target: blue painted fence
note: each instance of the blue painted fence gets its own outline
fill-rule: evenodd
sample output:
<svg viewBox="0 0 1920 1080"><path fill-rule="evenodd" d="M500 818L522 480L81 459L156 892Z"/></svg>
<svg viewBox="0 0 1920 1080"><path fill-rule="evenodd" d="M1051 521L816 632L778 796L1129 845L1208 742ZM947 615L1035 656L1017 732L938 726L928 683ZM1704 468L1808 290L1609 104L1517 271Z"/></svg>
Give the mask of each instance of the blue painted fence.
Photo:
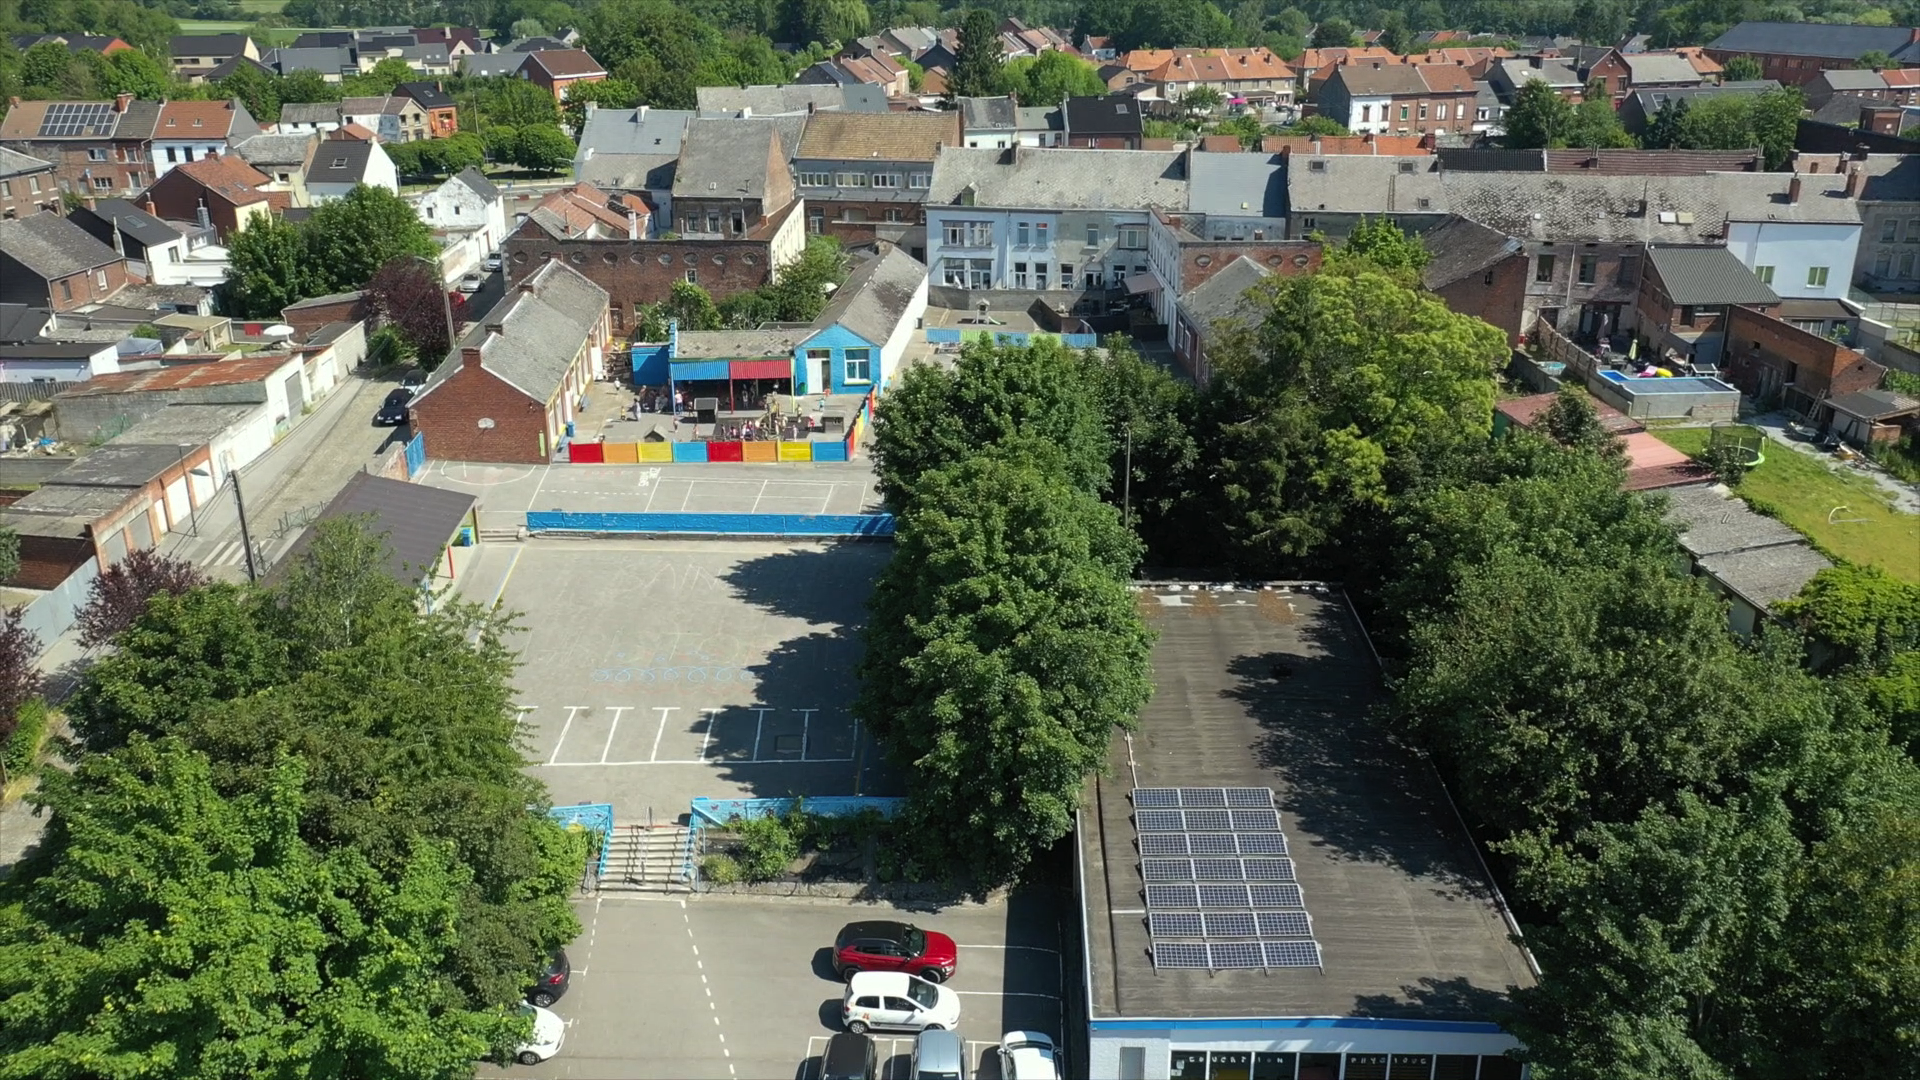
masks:
<svg viewBox="0 0 1920 1080"><path fill-rule="evenodd" d="M737 818L747 820L782 816L789 812L797 800L792 798L713 799L697 796L691 803L690 822L694 828L722 826ZM801 800L805 811L827 817L849 816L869 810L876 810L889 819L899 813L906 803L904 798L861 796L809 796Z"/></svg>
<svg viewBox="0 0 1920 1080"><path fill-rule="evenodd" d="M426 454L423 434L415 434L409 442L405 444L405 456L407 475L409 479L416 477L424 470L426 463Z"/></svg>
<svg viewBox="0 0 1920 1080"><path fill-rule="evenodd" d="M1080 348L1092 347L1098 345L1098 334L1055 334L1040 332L992 331L996 343L1002 345L1026 345L1033 339L1054 339L1069 347ZM989 331L982 330L951 328L928 328L925 332L927 341L934 344L953 343L985 336Z"/></svg>
<svg viewBox="0 0 1920 1080"><path fill-rule="evenodd" d="M896 525L892 514L822 515L728 513L682 513L562 512L527 512L526 523L529 532L662 533L717 535L823 537L892 537Z"/></svg>
<svg viewBox="0 0 1920 1080"><path fill-rule="evenodd" d="M554 807L548 811L548 816L565 827L592 829L600 834L599 854L596 873L604 876L613 825L613 809L611 803L601 803Z"/></svg>
<svg viewBox="0 0 1920 1080"><path fill-rule="evenodd" d="M644 386L664 385L668 382L671 345L666 343L637 343L632 346L632 356L633 384Z"/></svg>

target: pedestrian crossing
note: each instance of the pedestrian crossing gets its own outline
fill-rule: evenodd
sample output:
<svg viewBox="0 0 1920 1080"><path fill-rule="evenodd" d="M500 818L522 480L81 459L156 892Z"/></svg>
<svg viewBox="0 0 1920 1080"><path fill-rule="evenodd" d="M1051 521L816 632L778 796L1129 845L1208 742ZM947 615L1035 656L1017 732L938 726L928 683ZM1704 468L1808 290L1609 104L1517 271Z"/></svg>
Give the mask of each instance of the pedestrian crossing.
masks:
<svg viewBox="0 0 1920 1080"><path fill-rule="evenodd" d="M236 539L218 545L208 554L196 560L202 567L245 567L245 546L242 541ZM256 568L259 561L256 552Z"/></svg>

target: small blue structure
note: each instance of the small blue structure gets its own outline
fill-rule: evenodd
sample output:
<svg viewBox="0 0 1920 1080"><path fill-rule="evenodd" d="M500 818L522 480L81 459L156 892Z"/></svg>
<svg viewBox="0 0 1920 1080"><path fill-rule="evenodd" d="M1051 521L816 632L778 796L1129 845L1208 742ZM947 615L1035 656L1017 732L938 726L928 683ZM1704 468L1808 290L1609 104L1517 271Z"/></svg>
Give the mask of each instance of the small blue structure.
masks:
<svg viewBox="0 0 1920 1080"><path fill-rule="evenodd" d="M584 828L598 832L600 836L596 873L604 876L613 825L613 809L611 803L583 804L549 808L548 816L566 828Z"/></svg>

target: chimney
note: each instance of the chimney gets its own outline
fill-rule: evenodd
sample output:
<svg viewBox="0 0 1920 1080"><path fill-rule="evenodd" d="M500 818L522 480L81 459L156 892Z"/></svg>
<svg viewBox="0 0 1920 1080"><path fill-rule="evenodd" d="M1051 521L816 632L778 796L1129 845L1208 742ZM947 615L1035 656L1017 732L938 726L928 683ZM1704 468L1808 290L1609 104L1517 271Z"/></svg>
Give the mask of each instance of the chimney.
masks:
<svg viewBox="0 0 1920 1080"><path fill-rule="evenodd" d="M1799 176L1795 175L1790 179L1787 191L1787 201L1790 206L1799 203L1803 188L1803 182Z"/></svg>
<svg viewBox="0 0 1920 1080"><path fill-rule="evenodd" d="M531 279L524 279L517 285L517 289L520 293L530 295L534 293L534 286ZM558 260L557 253L553 259Z"/></svg>
<svg viewBox="0 0 1920 1080"><path fill-rule="evenodd" d="M630 208L627 213L627 223L628 240L633 241L640 240L639 229L639 214Z"/></svg>
<svg viewBox="0 0 1920 1080"><path fill-rule="evenodd" d="M113 111L117 113L124 113L129 106L135 95L131 93L120 93L115 96Z"/></svg>
<svg viewBox="0 0 1920 1080"><path fill-rule="evenodd" d="M9 108L18 108L21 104L21 99L17 96L10 96L8 99Z"/></svg>
<svg viewBox="0 0 1920 1080"><path fill-rule="evenodd" d="M644 123L649 115L650 106L643 104L637 108L636 119L636 123Z"/></svg>
<svg viewBox="0 0 1920 1080"><path fill-rule="evenodd" d="M1371 67L1375 70L1380 70L1382 66L1382 62L1378 60L1374 60Z"/></svg>
<svg viewBox="0 0 1920 1080"><path fill-rule="evenodd" d="M1843 192L1846 198L1858 198L1861 193L1864 183L1864 173L1862 169L1855 168L1849 171Z"/></svg>
<svg viewBox="0 0 1920 1080"><path fill-rule="evenodd" d="M196 218L199 225L203 228L211 227L209 210L203 197L196 208Z"/></svg>
<svg viewBox="0 0 1920 1080"><path fill-rule="evenodd" d="M806 104L806 108L807 114L811 115L816 112L816 103L810 99Z"/></svg>
<svg viewBox="0 0 1920 1080"><path fill-rule="evenodd" d="M462 368L479 368L482 363L482 351L479 347L471 346L463 346L461 352ZM488 326L489 333L498 327Z"/></svg>

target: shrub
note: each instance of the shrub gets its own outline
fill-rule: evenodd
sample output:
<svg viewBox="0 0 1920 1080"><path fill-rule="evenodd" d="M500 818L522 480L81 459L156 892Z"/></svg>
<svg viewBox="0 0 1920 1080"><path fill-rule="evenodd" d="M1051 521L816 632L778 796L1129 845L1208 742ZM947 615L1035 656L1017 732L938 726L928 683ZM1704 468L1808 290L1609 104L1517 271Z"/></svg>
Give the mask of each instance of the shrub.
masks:
<svg viewBox="0 0 1920 1080"><path fill-rule="evenodd" d="M21 705L15 715L16 724L12 733L0 749L0 771L8 780L27 774L35 767L39 750L47 733L50 721L50 710L44 701L35 699Z"/></svg>
<svg viewBox="0 0 1920 1080"><path fill-rule="evenodd" d="M797 813L783 818L767 817L733 822L731 828L739 842L738 857L741 871L747 880L756 881L772 880L785 874L788 867L799 854L799 826L802 820Z"/></svg>
<svg viewBox="0 0 1920 1080"><path fill-rule="evenodd" d="M711 884L723 885L740 883L745 878L740 864L731 856L723 854L713 854L702 857L699 863L701 878Z"/></svg>

